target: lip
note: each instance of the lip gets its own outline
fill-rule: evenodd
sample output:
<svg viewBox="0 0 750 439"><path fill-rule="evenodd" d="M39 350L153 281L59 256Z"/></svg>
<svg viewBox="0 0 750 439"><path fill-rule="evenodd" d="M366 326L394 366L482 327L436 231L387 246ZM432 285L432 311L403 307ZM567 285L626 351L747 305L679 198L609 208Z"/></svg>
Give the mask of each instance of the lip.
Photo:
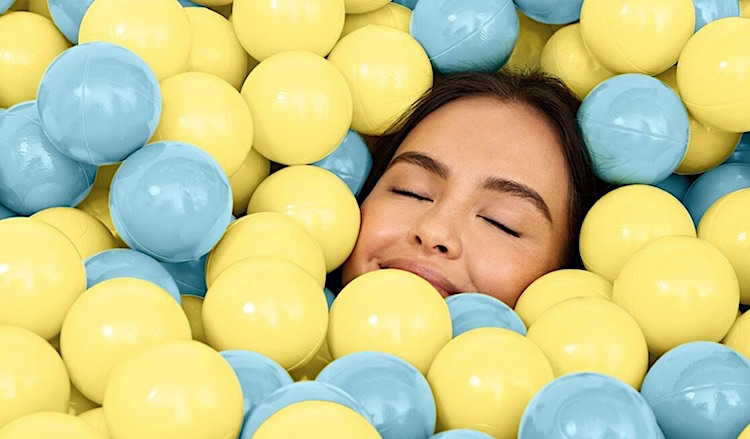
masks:
<svg viewBox="0 0 750 439"><path fill-rule="evenodd" d="M458 288L435 269L416 261L405 259L394 259L379 264L381 269L391 268L394 269L399 269L413 273L428 281L444 298L459 293Z"/></svg>

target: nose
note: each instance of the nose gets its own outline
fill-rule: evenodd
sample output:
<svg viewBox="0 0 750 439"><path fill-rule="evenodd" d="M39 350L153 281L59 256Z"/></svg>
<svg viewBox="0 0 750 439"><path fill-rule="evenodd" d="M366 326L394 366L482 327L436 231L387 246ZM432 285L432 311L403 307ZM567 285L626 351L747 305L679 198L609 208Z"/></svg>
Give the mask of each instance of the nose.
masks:
<svg viewBox="0 0 750 439"><path fill-rule="evenodd" d="M435 254L440 254L451 259L457 258L461 255L462 249L462 245L460 231L460 225L455 213L436 204L433 208L426 211L418 218L409 232L408 240L413 245L421 247L425 252Z"/></svg>

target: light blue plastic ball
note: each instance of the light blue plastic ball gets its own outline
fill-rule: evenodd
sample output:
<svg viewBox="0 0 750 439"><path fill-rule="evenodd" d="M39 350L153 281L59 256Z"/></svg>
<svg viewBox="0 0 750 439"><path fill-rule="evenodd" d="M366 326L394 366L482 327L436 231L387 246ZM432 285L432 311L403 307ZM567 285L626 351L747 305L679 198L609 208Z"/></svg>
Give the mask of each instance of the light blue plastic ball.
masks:
<svg viewBox="0 0 750 439"><path fill-rule="evenodd" d="M528 17L539 22L548 24L561 25L572 23L579 20L583 0L514 0L517 7Z"/></svg>
<svg viewBox="0 0 750 439"><path fill-rule="evenodd" d="M666 438L695 439L736 439L741 431L750 423L750 361L741 354L730 347L714 342L699 341L684 344L672 349L658 359L645 376L641 390L642 395L651 406Z"/></svg>
<svg viewBox="0 0 750 439"><path fill-rule="evenodd" d="M72 47L60 54L50 65L42 77L38 93L38 108L43 128L53 145L65 155L77 161L94 165L104 165L122 161L148 141L156 130L161 114L162 104L159 83L151 68L135 53L121 46L106 42L92 42Z"/></svg>
<svg viewBox="0 0 750 439"><path fill-rule="evenodd" d="M420 0L414 8L412 13L410 33L424 48L436 70L445 74L469 71L494 72L501 68L509 59L519 35L519 20L513 0Z"/></svg>
<svg viewBox="0 0 750 439"><path fill-rule="evenodd" d="M393 0L393 3L399 4L413 10L417 4L419 0Z"/></svg>
<svg viewBox="0 0 750 439"><path fill-rule="evenodd" d="M252 410L256 406L274 392L282 387L293 384L293 379L285 369L272 359L262 354L244 350L225 350L218 353L230 364L241 385L244 403L244 417L246 418Z"/></svg>
<svg viewBox="0 0 750 439"><path fill-rule="evenodd" d="M653 184L653 186L657 187L672 194L672 195L679 200L681 201L691 184L690 178L685 175L672 174L664 180Z"/></svg>
<svg viewBox="0 0 750 439"><path fill-rule="evenodd" d="M88 288L109 279L126 277L142 279L154 283L165 290L181 304L180 292L176 283L171 274L154 259L146 254L130 249L110 249L98 253L89 257L84 260Z"/></svg>
<svg viewBox="0 0 750 439"><path fill-rule="evenodd" d="M615 76L600 83L585 97L577 113L577 119L592 161L593 169L599 178L612 184L651 184L665 180L678 167L687 151L690 129L687 111L679 96L660 80L644 74L631 73Z"/></svg>
<svg viewBox="0 0 750 439"><path fill-rule="evenodd" d="M204 255L199 258L185 262L175 263L161 262L161 264L173 277L179 289L180 294L191 295L201 297L205 297L207 289L205 274L205 269L208 255Z"/></svg>
<svg viewBox="0 0 750 439"><path fill-rule="evenodd" d="M721 165L704 173L694 181L685 194L682 200L697 227L702 217L712 204L724 195L737 190L750 187L750 164L740 163L730 163Z"/></svg>
<svg viewBox="0 0 750 439"><path fill-rule="evenodd" d="M451 430L447 430L437 434L429 437L428 439L494 439L494 437L482 432L476 430L468 429L455 429Z"/></svg>
<svg viewBox="0 0 750 439"><path fill-rule="evenodd" d="M356 197L359 193L372 168L372 157L367 145L361 136L353 130L350 130L337 148L330 154L313 165L323 168L333 173L346 183Z"/></svg>
<svg viewBox="0 0 750 439"><path fill-rule="evenodd" d="M723 18L730 17L740 17L740 2L737 0L693 0L695 12L695 25L694 32L696 32L710 22Z"/></svg>
<svg viewBox="0 0 750 439"><path fill-rule="evenodd" d="M620 439L660 439L662 435L653 412L642 396L630 385L611 376L598 373L580 372L564 375L550 382L534 395L524 410L519 426L518 439L582 439L597 438Z"/></svg>
<svg viewBox="0 0 750 439"><path fill-rule="evenodd" d="M342 389L360 402L372 417L373 424L384 439L413 438L426 438L434 433L436 426L436 404L430 387L426 379L419 370L404 360L391 354L380 352L357 352L338 358L326 366L316 377L316 381L330 384Z"/></svg>
<svg viewBox="0 0 750 439"><path fill-rule="evenodd" d="M110 211L115 228L129 247L145 253L163 262L184 262L198 258L208 253L221 238L230 222L233 203L231 189L227 176L216 160L204 151L190 144L172 141L163 141L149 144L135 152L122 162L112 181L109 200Z"/></svg>
<svg viewBox="0 0 750 439"><path fill-rule="evenodd" d="M472 329L484 327L496 327L510 329L522 335L526 335L527 328L516 312L505 303L491 296L479 293L463 293L449 296L446 300L452 320L453 338Z"/></svg>
<svg viewBox="0 0 750 439"><path fill-rule="evenodd" d="M5 12L12 6L15 1L16 0L0 0L0 13L4 13Z"/></svg>
<svg viewBox="0 0 750 439"><path fill-rule="evenodd" d="M740 141L735 149L728 159L723 163L745 163L750 164L750 133L744 133L741 137Z"/></svg>
<svg viewBox="0 0 750 439"><path fill-rule="evenodd" d="M268 395L263 401L256 405L246 418L239 439L251 439L261 424L278 411L292 404L305 401L327 401L340 404L353 410L372 423L372 418L360 402L343 390L327 383L315 381L300 381L283 387Z"/></svg>
<svg viewBox="0 0 750 439"><path fill-rule="evenodd" d="M324 287L324 291L329 309L329 311L334 301L336 296L334 294L330 289Z"/></svg>
<svg viewBox="0 0 750 439"><path fill-rule="evenodd" d="M13 106L0 115L0 203L17 213L26 216L51 207L74 207L84 199L91 190L96 175L97 167L77 162L59 152L50 142L44 133L38 115L36 101L26 101Z"/></svg>
<svg viewBox="0 0 750 439"><path fill-rule="evenodd" d="M54 23L63 35L72 43L78 44L80 26L83 18L88 9L94 0L47 0L49 8L50 15Z"/></svg>
<svg viewBox="0 0 750 439"><path fill-rule="evenodd" d="M6 207L4 205L0 204L0 220L3 219L18 216L18 214L12 211Z"/></svg>

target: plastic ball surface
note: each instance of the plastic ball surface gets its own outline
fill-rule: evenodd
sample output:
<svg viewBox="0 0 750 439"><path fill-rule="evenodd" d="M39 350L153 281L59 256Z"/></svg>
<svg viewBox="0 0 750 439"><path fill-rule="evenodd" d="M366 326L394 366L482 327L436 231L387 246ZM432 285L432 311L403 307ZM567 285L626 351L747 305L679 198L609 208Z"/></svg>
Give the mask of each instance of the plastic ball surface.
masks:
<svg viewBox="0 0 750 439"><path fill-rule="evenodd" d="M127 439L162 439L166 437L178 437L186 439L204 439L238 437L242 423L243 399L240 384L231 367L221 355L207 346L196 341L174 340L158 343L128 356L113 370L106 391L104 405L105 417L112 437Z"/></svg>
<svg viewBox="0 0 750 439"><path fill-rule="evenodd" d="M722 18L731 17L740 17L740 1L734 0L693 0L696 15L695 32L696 32L709 23Z"/></svg>
<svg viewBox="0 0 750 439"><path fill-rule="evenodd" d="M750 360L750 313L746 312L737 318L721 343L735 350L743 355Z"/></svg>
<svg viewBox="0 0 750 439"><path fill-rule="evenodd" d="M650 369L644 381L641 393L651 406L666 437L676 437L688 439L707 437L735 439L750 421L750 361L732 349L717 343L698 341L679 346L663 355Z"/></svg>
<svg viewBox="0 0 750 439"><path fill-rule="evenodd" d="M329 347L334 360L357 351L375 351L393 354L407 361L425 374L436 355L452 337L452 326L449 308L437 290L427 281L413 273L394 269L382 269L363 274L347 284L339 294L331 307L328 334Z"/></svg>
<svg viewBox="0 0 750 439"><path fill-rule="evenodd" d="M79 33L81 22L86 12L94 0L47 0L50 15L52 20L56 26L65 37L69 41L74 44L78 44Z"/></svg>
<svg viewBox="0 0 750 439"><path fill-rule="evenodd" d="M0 219L10 218L11 217L18 216L18 214L17 213L12 211L6 207L1 204L0 205Z"/></svg>
<svg viewBox="0 0 750 439"><path fill-rule="evenodd" d="M750 133L742 133L740 140L736 148L732 153L727 159L724 163L734 163L738 162L743 163L750 163Z"/></svg>
<svg viewBox="0 0 750 439"><path fill-rule="evenodd" d="M476 430L468 429L453 429L451 430L447 430L432 436L428 439L493 439L494 437L482 432Z"/></svg>
<svg viewBox="0 0 750 439"><path fill-rule="evenodd" d="M257 431L253 439L269 439L293 437L303 437L311 439L345 439L355 437L359 439L376 439L380 437L376 429L363 417L347 407L335 403L324 401L304 401L284 408L268 419Z"/></svg>
<svg viewBox="0 0 750 439"><path fill-rule="evenodd" d="M256 149L252 149L240 167L229 179L233 197L233 215L239 217L245 214L247 209L248 204L252 195L262 181L270 175L270 161L258 153Z"/></svg>
<svg viewBox="0 0 750 439"><path fill-rule="evenodd" d="M0 14L4 13L12 6L15 1L16 0L3 0L1 1L0 2Z"/></svg>
<svg viewBox="0 0 750 439"><path fill-rule="evenodd" d="M740 163L727 163L719 166L701 175L691 184L682 200L683 203L690 214L696 226L699 224L707 210L722 197L732 192L750 187L750 164Z"/></svg>
<svg viewBox="0 0 750 439"><path fill-rule="evenodd" d="M114 225L110 212L109 205L109 188L93 187L86 198L75 207L92 215L105 225L113 235L119 247L127 247Z"/></svg>
<svg viewBox="0 0 750 439"><path fill-rule="evenodd" d="M98 407L86 411L77 415L79 419L84 421L96 429L107 437L109 437L109 433L104 416L104 412L102 407Z"/></svg>
<svg viewBox="0 0 750 439"><path fill-rule="evenodd" d="M349 130L344 138L334 151L322 159L311 164L325 169L333 173L345 182L354 195L358 195L372 168L372 155L367 145L361 136L353 130Z"/></svg>
<svg viewBox="0 0 750 439"><path fill-rule="evenodd" d="M454 337L470 330L482 327L498 327L512 330L526 336L526 326L516 312L502 301L486 294L468 292L450 296L446 300L452 318L452 333Z"/></svg>
<svg viewBox="0 0 750 439"><path fill-rule="evenodd" d="M328 383L342 389L360 402L372 417L373 424L383 439L408 437L425 438L434 433L436 422L436 407L432 392L428 382L419 370L404 360L391 354L379 352L357 352L339 358L328 365L317 376L316 381Z"/></svg>
<svg viewBox="0 0 750 439"><path fill-rule="evenodd" d="M391 1L389 0L345 0L345 10L347 14L361 14L371 12L384 7Z"/></svg>
<svg viewBox="0 0 750 439"><path fill-rule="evenodd" d="M613 301L631 314L645 335L650 352L660 355L681 344L697 340L720 341L727 333L735 320L740 298L738 281L730 262L716 247L698 238L685 236L665 236L645 245L633 254L623 266L613 286Z"/></svg>
<svg viewBox="0 0 750 439"><path fill-rule="evenodd" d="M208 255L204 255L199 258L181 263L170 263L162 262L161 264L172 276L178 288L181 295L191 295L200 297L204 297L207 288L205 277L205 269Z"/></svg>
<svg viewBox="0 0 750 439"><path fill-rule="evenodd" d="M48 341L59 333L64 319L69 309L86 287L85 269L81 257L74 245L64 234L54 227L38 220L27 218L8 218L0 222L0 258L3 268L0 279L0 324L18 326L30 330Z"/></svg>
<svg viewBox="0 0 750 439"><path fill-rule="evenodd" d="M534 439L538 438L561 439L604 437L615 439L639 438L648 439L658 439L663 438L653 412L642 396L634 389L616 378L598 373L582 372L563 376L549 383L532 398L523 414L518 434L518 439Z"/></svg>
<svg viewBox="0 0 750 439"><path fill-rule="evenodd" d="M655 75L666 70L677 62L682 49L693 34L695 23L695 9L692 0L588 0L583 3L580 18L583 39L587 47L598 61L606 68L615 73L642 73L648 75Z"/></svg>
<svg viewBox="0 0 750 439"><path fill-rule="evenodd" d="M351 91L353 102L353 115L351 128L363 135L380 135L405 112L432 86L433 72L429 57L418 41L409 34L388 26L378 25L370 25L352 32L340 40L333 49L328 58L344 75Z"/></svg>
<svg viewBox="0 0 750 439"><path fill-rule="evenodd" d="M80 393L80 391L70 382L70 403L66 412L76 416L86 411L88 411L99 406L100 405L90 400ZM59 345L59 335L57 338L57 346L53 345L59 353L60 348Z"/></svg>
<svg viewBox="0 0 750 439"><path fill-rule="evenodd" d="M679 165L687 151L690 131L688 113L678 95L660 80L642 74L623 74L607 79L595 87L584 99L577 113L577 119L590 155L594 171L599 178L614 184L654 183L667 178Z"/></svg>
<svg viewBox="0 0 750 439"><path fill-rule="evenodd" d="M390 26L407 33L409 32L412 10L395 2L389 2L383 6L370 12L353 14L354 13L347 13L345 19L344 26L341 35L343 37L355 30L371 24L377 24Z"/></svg>
<svg viewBox="0 0 750 439"><path fill-rule="evenodd" d="M0 165L0 202L12 210L23 215L30 215L50 207L66 206L71 207L75 206L83 200L92 188L96 172L95 166L77 162L59 152L46 137L39 119L36 101L26 101L10 108L0 116Z"/></svg>
<svg viewBox="0 0 750 439"><path fill-rule="evenodd" d="M67 207L53 207L36 212L31 217L49 224L60 230L73 242L82 258L87 258L97 253L117 247L117 243L111 233L104 224L90 214L79 209Z"/></svg>
<svg viewBox="0 0 750 439"><path fill-rule="evenodd" d="M191 332L193 340L208 344L203 327L202 316L202 309L204 298L202 297L191 295L183 295L181 299L181 305L190 325Z"/></svg>
<svg viewBox="0 0 750 439"><path fill-rule="evenodd" d="M515 4L524 14L537 21L548 24L563 25L579 21L583 0L515 0Z"/></svg>
<svg viewBox="0 0 750 439"><path fill-rule="evenodd" d="M553 33L553 28L549 25L538 22L528 17L516 8L519 20L519 28L518 37L513 49L508 60L501 70L518 69L539 69L541 66L541 58L543 49Z"/></svg>
<svg viewBox="0 0 750 439"><path fill-rule="evenodd" d="M110 190L109 203L112 220L122 239L132 248L147 254L163 262L182 262L195 259L207 253L220 239L230 222L232 205L232 194L227 176L216 160L200 148L180 142L164 141L149 144L127 158L117 171Z"/></svg>
<svg viewBox="0 0 750 439"><path fill-rule="evenodd" d="M67 371L60 356L46 340L28 330L14 326L0 325L0 383L0 431L9 423L16 419L31 413L43 411L66 413L70 398L70 384Z"/></svg>
<svg viewBox="0 0 750 439"><path fill-rule="evenodd" d="M653 184L654 186L667 192L679 200L683 198L689 187L691 182L688 176L676 174L672 174L664 180Z"/></svg>
<svg viewBox="0 0 750 439"><path fill-rule="evenodd" d="M21 417L10 423L0 430L0 439L20 439L53 437L56 439L106 439L106 436L89 424L75 416L61 413L40 411Z"/></svg>

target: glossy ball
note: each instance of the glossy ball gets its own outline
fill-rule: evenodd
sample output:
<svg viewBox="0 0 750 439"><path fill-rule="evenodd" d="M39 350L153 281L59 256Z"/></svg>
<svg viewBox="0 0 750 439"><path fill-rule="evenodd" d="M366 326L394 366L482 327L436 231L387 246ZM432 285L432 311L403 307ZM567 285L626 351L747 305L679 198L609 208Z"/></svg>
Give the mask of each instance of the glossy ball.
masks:
<svg viewBox="0 0 750 439"><path fill-rule="evenodd" d="M384 269L366 273L351 281L338 295L331 308L328 335L329 348L334 359L359 351L374 351L390 353L405 359L422 372L426 373L435 356L452 337L452 326L449 308L438 292L429 282L410 272L393 269Z"/></svg>
<svg viewBox="0 0 750 439"><path fill-rule="evenodd" d="M650 352L659 355L680 344L698 340L719 341L726 335L735 320L740 298L738 282L731 264L721 252L709 243L694 237L682 236L665 236L645 245L633 254L623 266L613 286L613 301L630 313L639 325L645 336Z"/></svg>
<svg viewBox="0 0 750 439"><path fill-rule="evenodd" d="M14 4L15 0L4 0L0 1L0 14L4 13Z"/></svg>
<svg viewBox="0 0 750 439"><path fill-rule="evenodd" d="M354 411L339 404L325 401L304 401L284 408L268 419L257 431L252 439L266 439L300 437L312 439L346 439L355 437L359 439L376 439L381 437L377 431L365 418Z"/></svg>
<svg viewBox="0 0 750 439"><path fill-rule="evenodd" d="M691 183L690 178L684 175L672 174L664 180L653 184L654 186L667 192L679 200L682 200Z"/></svg>
<svg viewBox="0 0 750 439"><path fill-rule="evenodd" d="M47 0L48 5L51 18L55 25L66 38L74 44L78 44L79 33L81 22L85 14L94 0Z"/></svg>
<svg viewBox="0 0 750 439"><path fill-rule="evenodd" d="M720 439L736 438L750 421L750 361L732 349L717 343L699 341L684 344L666 353L650 369L644 381L641 393L651 406L666 437L676 437L688 439L710 437Z"/></svg>
<svg viewBox="0 0 750 439"><path fill-rule="evenodd" d="M733 163L737 162L744 163L750 163L750 133L742 133L739 143L736 148L725 162L726 163Z"/></svg>
<svg viewBox="0 0 750 439"><path fill-rule="evenodd" d="M109 164L119 162L144 145L155 132L162 110L162 98L157 78L146 63L135 53L121 46L106 42L94 42L76 46L65 51L50 64L40 83L37 103L40 119L45 133L53 145L63 154L77 161L94 165Z"/></svg>
<svg viewBox="0 0 750 439"><path fill-rule="evenodd" d="M328 365L317 376L316 381L328 383L342 389L360 402L372 417L373 423L383 439L393 439L405 437L425 438L434 433L436 422L436 406L430 386L420 371L404 360L391 354L379 352L357 352L339 358Z"/></svg>
<svg viewBox="0 0 750 439"><path fill-rule="evenodd" d="M666 70L677 62L680 52L693 33L695 22L695 9L691 0L588 0L583 3L580 15L583 40L594 57L606 68L614 73L642 73L648 75L655 75Z"/></svg>
<svg viewBox="0 0 750 439"><path fill-rule="evenodd" d="M480 328L465 333L451 340L436 356L427 375L436 400L438 413L437 430L464 428L475 429L499 438L515 437L524 408L534 395L554 377L550 364L540 349L529 339L511 330L500 328Z"/></svg>
<svg viewBox="0 0 750 439"><path fill-rule="evenodd" d="M189 8L185 10L190 22L192 37L192 47L187 70L193 72L202 72L212 74L231 84L235 89L239 90L248 73L248 66L249 56L240 43L231 23L219 13L207 8Z"/></svg>
<svg viewBox="0 0 750 439"><path fill-rule="evenodd" d="M109 433L108 428L106 424L106 420L104 416L104 411L102 407L97 407L84 412L77 415L79 419L83 420L88 424L96 429L107 437L109 437Z"/></svg>
<svg viewBox="0 0 750 439"><path fill-rule="evenodd" d="M537 21L548 24L563 25L579 21L583 0L515 0L515 4L524 14Z"/></svg>
<svg viewBox="0 0 750 439"><path fill-rule="evenodd" d="M735 350L743 355L750 360L750 313L746 312L737 318L721 343Z"/></svg>
<svg viewBox="0 0 750 439"><path fill-rule="evenodd" d="M208 344L203 327L202 316L202 309L204 298L202 297L191 295L183 295L181 299L181 305L190 325L191 332L193 340L206 344Z"/></svg>
<svg viewBox="0 0 750 439"><path fill-rule="evenodd" d="M385 7L391 0L345 0L345 9L347 14L362 14L374 11L381 8Z"/></svg>
<svg viewBox="0 0 750 439"><path fill-rule="evenodd" d="M324 341L324 343L312 359L304 366L295 369L289 372L295 382L302 381L310 381L315 380L321 370L333 361L328 345L327 341Z"/></svg>
<svg viewBox="0 0 750 439"><path fill-rule="evenodd" d="M103 251L112 249L117 247L117 243L108 228L92 215L82 210L68 207L53 207L36 212L31 217L51 225L61 231L73 242L82 258L84 259Z"/></svg>
<svg viewBox="0 0 750 439"><path fill-rule="evenodd" d="M372 24L387 25L408 33L409 31L412 13L411 9L395 2L390 2L370 12L362 13L347 13L345 19L344 26L341 34L341 38L355 30Z"/></svg>
<svg viewBox="0 0 750 439"><path fill-rule="evenodd" d="M334 151L322 159L311 164L327 170L331 172L344 181L355 196L358 196L372 168L372 155L367 145L361 136L357 133L350 129L344 138Z"/></svg>
<svg viewBox="0 0 750 439"><path fill-rule="evenodd" d="M64 319L69 309L86 287L86 278L84 264L75 246L64 234L54 227L36 219L26 218L11 218L0 221L0 259L3 269L0 275L0 301L3 305L0 309L0 325L13 325L28 329L48 340L59 334Z"/></svg>
<svg viewBox="0 0 750 439"><path fill-rule="evenodd" d="M518 38L519 32L519 21L514 2L510 0L493 1L479 0L466 1L454 0L422 0L413 9L410 30L411 35L422 45L435 69L446 74L468 71L492 72L501 68L508 60Z"/></svg>
<svg viewBox="0 0 750 439"><path fill-rule="evenodd" d="M228 178L218 162L207 153L195 146L178 142L165 141L150 144L130 156L123 162L113 180L109 198L109 204L113 222L123 240L132 248L165 262L182 262L195 259L209 252L222 236L231 220L232 197Z"/></svg>
<svg viewBox="0 0 750 439"><path fill-rule="evenodd" d="M477 430L467 429L454 429L450 430L447 430L434 435L427 439L493 439L494 437L482 432Z"/></svg>
<svg viewBox="0 0 750 439"><path fill-rule="evenodd" d="M181 295L191 295L200 297L204 297L207 289L205 275L205 271L208 255L204 255L199 258L181 263L173 263L161 262L161 264L172 276L176 284Z"/></svg>
<svg viewBox="0 0 750 439"><path fill-rule="evenodd" d="M15 326L0 325L0 376L2 380L0 396L0 432L9 422L28 414L42 411L67 412L70 397L70 385L68 373L59 355L47 341L31 331Z"/></svg>
<svg viewBox="0 0 750 439"><path fill-rule="evenodd" d="M717 201L722 197L732 192L750 187L750 164L740 163L729 163L717 167L699 176L690 186L682 200L683 203L692 217L694 224L697 226L708 209Z"/></svg>
<svg viewBox="0 0 750 439"><path fill-rule="evenodd" d="M512 330L526 336L526 326L515 311L499 299L485 294L468 292L450 296L446 300L452 320L452 336L455 337L470 330L482 327L498 327Z"/></svg>
<svg viewBox="0 0 750 439"><path fill-rule="evenodd" d="M10 423L4 428L0 429L0 439L20 439L53 437L56 439L106 439L106 436L89 424L75 416L68 414L44 411L41 411L21 417Z"/></svg>
<svg viewBox="0 0 750 439"><path fill-rule="evenodd" d="M252 195L262 181L270 175L270 161L259 153L254 149L251 150L240 167L229 179L233 197L233 215L239 217L245 214L247 209L248 204Z"/></svg>
<svg viewBox="0 0 750 439"><path fill-rule="evenodd" d="M695 33L707 24L719 19L729 17L740 17L740 1L734 0L693 0L696 14Z"/></svg>
<svg viewBox="0 0 750 439"><path fill-rule="evenodd" d="M645 185L628 185L614 190L601 197L592 207L586 215L582 224L579 243L581 257L586 268L612 282L617 276L626 260L643 245L659 237L675 235L696 236L695 227L686 208L670 194L660 189Z"/></svg>
<svg viewBox="0 0 750 439"><path fill-rule="evenodd" d="M90 214L103 223L114 237L119 247L127 247L117 231L112 220L109 207L109 188L93 187L88 195L76 208L84 211Z"/></svg>
<svg viewBox="0 0 750 439"><path fill-rule="evenodd" d="M10 218L11 217L18 216L18 214L17 213L12 211L6 207L1 204L0 205L0 219Z"/></svg>
<svg viewBox="0 0 750 439"><path fill-rule="evenodd" d="M331 52L328 58L344 75L351 91L353 100L353 115L351 128L364 135L381 135L400 117L433 85L433 72L429 57L420 43L409 34L388 26L378 25L370 25L352 32L338 42Z"/></svg>
<svg viewBox="0 0 750 439"><path fill-rule="evenodd" d="M646 401L636 390L616 378L598 373L582 372L560 377L548 384L534 396L524 412L518 435L518 439L534 439L538 438L561 439L604 437L615 439L639 438L648 439L659 439L663 438L654 414Z"/></svg>
<svg viewBox="0 0 750 439"><path fill-rule="evenodd" d="M59 152L52 144L44 133L39 119L36 101L27 101L9 108L0 119L0 198L0 203L21 215L30 215L50 207L65 206L72 207L81 202L92 188L96 172L95 166L77 162Z"/></svg>

